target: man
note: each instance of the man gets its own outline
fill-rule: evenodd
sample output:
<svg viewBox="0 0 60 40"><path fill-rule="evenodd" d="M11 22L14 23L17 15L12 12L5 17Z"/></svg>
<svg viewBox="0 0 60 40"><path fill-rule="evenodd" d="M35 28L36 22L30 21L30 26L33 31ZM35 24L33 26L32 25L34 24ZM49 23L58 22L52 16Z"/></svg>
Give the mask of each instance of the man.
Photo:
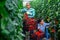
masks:
<svg viewBox="0 0 60 40"><path fill-rule="evenodd" d="M32 21L35 15L35 9L31 8L31 5L29 3L26 3L26 8L24 8L21 10L23 14L24 13L24 20L23 20L23 26L27 26L25 25L26 24L26 22L28 19L26 19L26 16L28 15L28 18L31 18L32 20ZM31 21L30 19L29 21ZM28 14L26 15L26 14Z"/></svg>
<svg viewBox="0 0 60 40"><path fill-rule="evenodd" d="M24 13L27 13L29 18L34 18L35 14L35 9L31 8L31 5L28 3L26 3L26 8L22 9L23 14Z"/></svg>
<svg viewBox="0 0 60 40"><path fill-rule="evenodd" d="M49 27L50 23L45 23L43 19L39 19L38 22L38 29L42 31L45 35L44 35L46 39L46 40L50 38L50 34L48 33L48 29L45 29Z"/></svg>
<svg viewBox="0 0 60 40"><path fill-rule="evenodd" d="M24 17L23 24L23 32L26 36L26 32L30 30L29 29L32 29L30 27L32 26L26 23L28 22L34 19L35 13L35 9L31 8L31 5L28 3L26 3L26 8L24 8L22 9L22 13L24 13ZM30 18L31 20L25 19L28 18ZM33 30L29 32L32 33L33 33L33 31ZM33 26L31 27L33 28ZM27 17L27 16L28 16L29 17ZM28 21L27 22L27 20L28 20ZM27 27L27 25L28 25L28 26Z"/></svg>
<svg viewBox="0 0 60 40"><path fill-rule="evenodd" d="M24 22L23 22L23 26L27 26L25 25L28 19L26 19L26 16L28 15L28 18L30 18L31 20L28 20L30 21L34 19L34 16L35 16L35 9L31 8L31 5L29 3L26 3L26 8L23 8L21 11L22 11L22 13L24 13ZM28 14L26 15L26 14Z"/></svg>

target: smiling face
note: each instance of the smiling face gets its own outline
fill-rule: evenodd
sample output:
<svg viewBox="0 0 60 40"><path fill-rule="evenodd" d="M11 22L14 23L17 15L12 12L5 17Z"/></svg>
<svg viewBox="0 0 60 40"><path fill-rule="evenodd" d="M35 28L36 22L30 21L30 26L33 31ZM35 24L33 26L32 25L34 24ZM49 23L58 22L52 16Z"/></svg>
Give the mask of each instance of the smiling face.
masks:
<svg viewBox="0 0 60 40"><path fill-rule="evenodd" d="M29 10L30 8L30 4L28 3L26 3L26 6Z"/></svg>

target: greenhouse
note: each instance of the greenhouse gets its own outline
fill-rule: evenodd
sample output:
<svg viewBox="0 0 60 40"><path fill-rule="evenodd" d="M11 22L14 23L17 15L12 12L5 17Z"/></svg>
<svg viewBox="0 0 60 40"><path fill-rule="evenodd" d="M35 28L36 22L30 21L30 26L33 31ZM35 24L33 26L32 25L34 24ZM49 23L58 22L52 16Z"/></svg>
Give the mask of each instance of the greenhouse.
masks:
<svg viewBox="0 0 60 40"><path fill-rule="evenodd" d="M0 19L0 26L1 24L0 29L0 40L60 40L60 0L0 0L0 17L1 21Z"/></svg>

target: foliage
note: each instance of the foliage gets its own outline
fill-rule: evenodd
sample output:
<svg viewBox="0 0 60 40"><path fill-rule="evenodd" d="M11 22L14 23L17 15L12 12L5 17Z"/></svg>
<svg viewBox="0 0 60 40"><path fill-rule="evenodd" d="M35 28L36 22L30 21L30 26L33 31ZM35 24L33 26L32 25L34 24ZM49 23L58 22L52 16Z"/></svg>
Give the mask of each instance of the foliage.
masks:
<svg viewBox="0 0 60 40"><path fill-rule="evenodd" d="M60 29L60 17L59 19L60 15L60 0L53 0L55 1L49 0L40 0L36 1L38 0L34 0L31 2L31 6L35 9L36 13L35 19L36 18L37 19L42 18L47 22L51 22L52 24L51 25L53 28L53 25L55 30L56 30L56 34L60 35L59 34L58 30ZM55 25L57 26L55 28L54 24Z"/></svg>
<svg viewBox="0 0 60 40"><path fill-rule="evenodd" d="M21 12L22 4L22 0L0 0L0 19L1 17L0 25L1 23L0 32L0 40L23 40L23 36L24 36L22 33L22 26L23 28L22 22L23 14ZM54 25L56 25L56 29L55 28L57 36L58 40L59 40L60 34L60 17L59 19L60 15L60 0L53 0L55 1L49 0L40 0L36 1L38 0L34 0L31 2L31 6L36 10L36 14L35 18L38 19L42 17L42 19L43 17L46 22L50 22L52 19L52 23L54 23L51 25L55 27ZM56 23L55 24L55 22L56 22Z"/></svg>
<svg viewBox="0 0 60 40"><path fill-rule="evenodd" d="M24 36L22 33L22 26L23 28L22 22L23 14L21 14L22 2L22 0L1 0L0 5L0 10L1 8L0 13L1 13L0 16L1 20L1 24L0 33L1 31L0 37L1 35L0 39L3 40L23 40L23 36Z"/></svg>
<svg viewBox="0 0 60 40"><path fill-rule="evenodd" d="M56 17L56 16L60 15L59 12L60 14L59 10L60 12L60 6L59 8L60 4L60 1L56 0L52 1L53 0L42 0L44 1L40 0L36 1L38 0L31 2L31 6L34 8L35 8L37 16L36 14L36 18L41 18L39 17L46 18L47 16L51 18L51 19Z"/></svg>
<svg viewBox="0 0 60 40"><path fill-rule="evenodd" d="M36 10L36 14L35 18L37 19L42 18L46 21L46 19L49 23L52 19L53 23L54 21L58 21L60 23L59 19L60 20L59 16L60 18L60 0L53 0L55 1L49 0L37 0L39 1L36 0L31 2L31 6Z"/></svg>

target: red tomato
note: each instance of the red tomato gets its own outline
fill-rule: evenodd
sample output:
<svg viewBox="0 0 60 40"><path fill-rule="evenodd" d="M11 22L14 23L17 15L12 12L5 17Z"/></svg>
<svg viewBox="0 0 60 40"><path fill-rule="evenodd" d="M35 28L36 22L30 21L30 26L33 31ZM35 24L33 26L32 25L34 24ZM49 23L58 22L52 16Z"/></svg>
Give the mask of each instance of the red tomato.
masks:
<svg viewBox="0 0 60 40"><path fill-rule="evenodd" d="M53 34L55 31L53 28L52 30Z"/></svg>

